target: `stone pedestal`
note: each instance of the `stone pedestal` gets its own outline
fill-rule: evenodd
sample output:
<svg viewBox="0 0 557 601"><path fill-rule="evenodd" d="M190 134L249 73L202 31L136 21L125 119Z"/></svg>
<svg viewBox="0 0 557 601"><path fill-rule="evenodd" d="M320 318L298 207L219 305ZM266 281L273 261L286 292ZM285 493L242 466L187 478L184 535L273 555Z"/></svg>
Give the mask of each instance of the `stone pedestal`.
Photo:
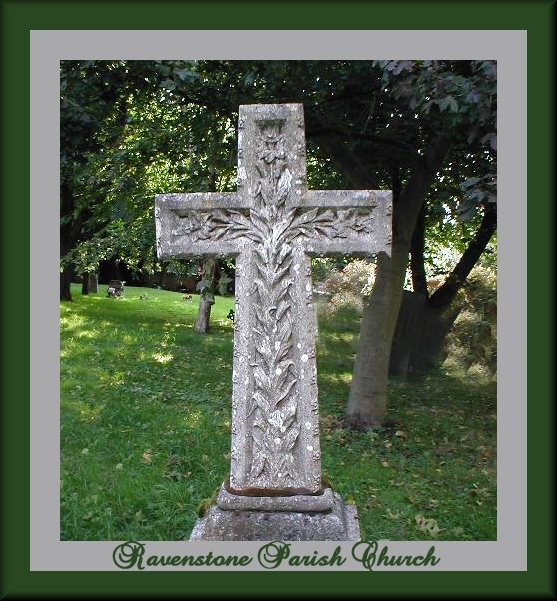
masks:
<svg viewBox="0 0 557 601"><path fill-rule="evenodd" d="M217 540L270 541L274 540L289 541L353 541L360 540L360 534L356 506L345 504L339 495L328 488L316 495L301 495L260 497L237 495L228 492L223 484L220 490L215 503L204 516L197 521L189 540Z"/></svg>

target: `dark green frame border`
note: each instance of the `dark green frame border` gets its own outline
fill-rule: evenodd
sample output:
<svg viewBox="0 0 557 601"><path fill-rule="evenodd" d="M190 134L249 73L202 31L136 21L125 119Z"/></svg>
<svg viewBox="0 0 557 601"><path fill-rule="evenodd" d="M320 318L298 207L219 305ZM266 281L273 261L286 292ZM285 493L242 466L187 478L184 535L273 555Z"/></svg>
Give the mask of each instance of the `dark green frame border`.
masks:
<svg viewBox="0 0 557 601"><path fill-rule="evenodd" d="M550 232L552 187L549 175L553 157L550 134L553 102L553 65L552 60L554 1L545 0L467 2L339 1L322 2L300 1L242 2L102 1L0 0L2 59L2 257L3 261L2 336L2 500L0 598L44 596L161 596L173 594L183 597L205 594L233 596L336 595L448 596L489 595L553 597L551 528L552 488L550 417L550 292L548 287L552 249ZM528 30L528 257L529 306L528 321L528 437L529 443L528 546L528 572L479 572L471 576L465 572L345 573L228 573L218 575L201 573L117 573L29 572L29 401L28 294L16 295L16 282L25 281L29 223L29 31L36 29L165 29L178 27L182 29L415 29Z"/></svg>

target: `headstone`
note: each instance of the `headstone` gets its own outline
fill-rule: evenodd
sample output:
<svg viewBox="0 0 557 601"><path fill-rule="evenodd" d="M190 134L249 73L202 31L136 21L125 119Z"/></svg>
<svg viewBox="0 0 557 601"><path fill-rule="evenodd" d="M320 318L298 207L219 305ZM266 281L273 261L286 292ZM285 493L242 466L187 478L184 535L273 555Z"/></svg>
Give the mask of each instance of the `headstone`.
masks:
<svg viewBox="0 0 557 601"><path fill-rule="evenodd" d="M89 292L92 293L97 293L98 291L98 274L94 273L89 273L88 276Z"/></svg>
<svg viewBox="0 0 557 601"><path fill-rule="evenodd" d="M230 473L208 513L196 523L191 540L354 540L360 538L356 510L322 482L319 431L315 344L317 321L312 296L310 257L339 254L364 255L391 251L391 191L315 191L307 189L304 121L302 104L242 105L239 110L237 192L230 193L157 194L155 213L159 259L229 256L236 257L236 268Z"/></svg>

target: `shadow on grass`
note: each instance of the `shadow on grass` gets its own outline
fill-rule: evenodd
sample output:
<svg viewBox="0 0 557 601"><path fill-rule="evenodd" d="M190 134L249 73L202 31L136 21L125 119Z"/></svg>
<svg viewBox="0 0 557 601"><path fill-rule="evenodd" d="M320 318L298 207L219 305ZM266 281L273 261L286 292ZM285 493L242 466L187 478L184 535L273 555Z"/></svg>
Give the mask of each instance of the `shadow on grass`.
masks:
<svg viewBox="0 0 557 601"><path fill-rule="evenodd" d="M318 348L318 374L321 420L322 465L324 474L347 500L356 502L362 535L379 540L497 540L497 382L438 370L416 380L390 379L388 419L384 427L363 433L345 429L342 422L348 397L360 317L356 310L344 308L336 313L321 312Z"/></svg>
<svg viewBox="0 0 557 601"><path fill-rule="evenodd" d="M213 333L204 337L193 330L197 306L195 302L184 302L180 293L128 288L122 301L101 295L76 296L76 302L61 306L61 538L65 540L179 540L189 537L202 500L211 497L229 471L231 391L232 324L226 317L234 300L218 299L213 311ZM357 504L363 537L396 540L496 540L496 384L458 378L439 372L417 381L390 380L388 429L357 433L341 427L351 377L359 319L358 312L345 309L332 314L320 312L317 351L323 473L347 500Z"/></svg>
<svg viewBox="0 0 557 601"><path fill-rule="evenodd" d="M75 302L61 305L61 539L66 540L99 540L126 539L179 540L190 535L201 499L211 495L228 473L229 445L232 342L232 324L224 318L234 303L232 299L218 299L213 311L211 335L202 335L194 331L196 302L185 303L179 293L127 288L124 299L107 298L101 294L82 296L76 293Z"/></svg>

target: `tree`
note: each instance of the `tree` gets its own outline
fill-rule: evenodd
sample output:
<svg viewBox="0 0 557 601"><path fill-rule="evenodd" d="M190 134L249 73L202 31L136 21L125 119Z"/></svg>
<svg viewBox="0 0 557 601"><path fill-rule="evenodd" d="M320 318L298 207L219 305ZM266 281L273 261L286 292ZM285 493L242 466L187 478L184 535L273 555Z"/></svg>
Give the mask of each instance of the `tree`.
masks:
<svg viewBox="0 0 557 601"><path fill-rule="evenodd" d="M225 273L223 261L215 258L209 258L204 260L200 269L201 278L197 285L197 289L200 295L199 300L198 314L196 319L195 328L196 331L204 334L210 332L210 321L211 309L215 302L215 296L217 292L223 296L227 293L227 284L233 280Z"/></svg>
<svg viewBox="0 0 557 601"><path fill-rule="evenodd" d="M442 178L442 189L434 185L421 211L412 237L410 253L410 265L412 292L404 291L393 340L390 359L390 376L417 377L432 369L443 357L442 352L445 339L464 306L457 298L469 275L484 255L496 229L497 217L494 200L486 201L486 197L492 198L494 194L492 180L483 192L476 176L463 181L444 170L438 181ZM464 203L454 206L453 199L465 196L470 187L474 185L474 194L483 196L481 205L473 216L470 210L463 211ZM448 194L447 185L448 178L455 187L446 203L432 203L431 196ZM453 254L458 250L459 256L449 264L445 261L440 261L440 255Z"/></svg>
<svg viewBox="0 0 557 601"><path fill-rule="evenodd" d="M152 61L145 79L160 82L158 101L181 113L192 144L191 154L182 162L188 175L178 189L207 190L214 174L225 173L216 190L226 190L233 184L235 136L234 130L239 104L257 102L304 102L310 169L307 180L327 182L334 178L337 186L368 189L391 188L394 196L392 256L377 256L376 280L371 297L364 308L359 345L345 420L350 427L365 428L380 424L385 419L387 404L387 382L392 344L402 301L405 275L410 264L415 291L424 293L424 252L436 218L445 213L468 218L478 213L469 223L469 243L443 285L427 299L431 306L446 310L497 226L494 190L496 186L496 64L492 61ZM180 155L170 139L164 155L168 160ZM169 179L158 191L175 191L177 182ZM226 131L224 138L202 133ZM212 139L225 141L210 149ZM446 182L451 182L450 191L444 190ZM208 185L199 185L204 177Z"/></svg>
<svg viewBox="0 0 557 601"><path fill-rule="evenodd" d="M75 252L79 242L89 240L111 221L111 208L104 200L112 179L103 176L102 157L108 154L120 138L127 121L128 99L152 88L153 83L149 79L150 71L147 64L141 61L60 61L60 160L61 178L60 251L61 265L60 300L71 300L70 284L76 271ZM81 252L82 268L86 257Z"/></svg>
<svg viewBox="0 0 557 601"><path fill-rule="evenodd" d="M395 198L393 221L393 251L391 257L379 257L376 282L369 301L364 308L358 349L346 415L346 424L356 428L366 428L381 424L385 418L387 405L387 380L391 346L402 298L403 282L409 255L413 253L415 282L424 290L418 274L421 231L420 217L424 210L429 192L442 168L456 152L481 155L496 149L495 116L496 69L493 62L392 61L383 64L385 87L398 98L406 99L408 103L405 112L412 111L423 124L423 136L414 156L404 185L399 169L393 169ZM472 201L483 208L484 216L474 239L445 283L429 301L433 307L446 308L464 282L471 268L485 247L496 226L496 207L493 196L475 192L463 198L462 211L470 210ZM465 155L460 154L460 164Z"/></svg>
<svg viewBox="0 0 557 601"><path fill-rule="evenodd" d="M176 63L172 61L76 61L62 64L61 95L62 99L61 148L63 155L61 166L69 203L62 203L61 260L64 277L60 298L69 299L69 283L73 277L95 272L102 261L118 263L137 274L165 269L156 259L153 220L153 201L156 193L181 189L223 189L231 183L231 161L234 151L230 141L233 128L229 122L198 104L184 103L170 92L173 84L165 78ZM183 83L194 77L183 60L174 71ZM68 166L67 155L80 167L64 178L64 168ZM79 130L83 121L89 125L86 131Z"/></svg>
<svg viewBox="0 0 557 601"><path fill-rule="evenodd" d="M460 197L460 208L463 215L478 207L485 212L478 234L446 283L432 299L432 304L448 305L496 227L494 195L483 194L477 182L494 183L494 154L496 147L496 70L494 61L390 61L372 64L365 62L286 62L271 63L261 61L244 65L244 76L234 75L246 85L249 81L256 89L260 102L270 97L275 101L304 101L308 137L354 188L390 187L394 192L393 249L391 257L380 255L377 260L376 282L371 297L364 309L358 349L345 421L350 427L365 428L382 423L386 415L388 369L393 337L402 300L403 285L414 238L415 252L420 238L413 236L421 215L440 172L451 162L461 165L461 182L474 182L473 175L479 178ZM418 278L417 255L414 251L414 277Z"/></svg>

